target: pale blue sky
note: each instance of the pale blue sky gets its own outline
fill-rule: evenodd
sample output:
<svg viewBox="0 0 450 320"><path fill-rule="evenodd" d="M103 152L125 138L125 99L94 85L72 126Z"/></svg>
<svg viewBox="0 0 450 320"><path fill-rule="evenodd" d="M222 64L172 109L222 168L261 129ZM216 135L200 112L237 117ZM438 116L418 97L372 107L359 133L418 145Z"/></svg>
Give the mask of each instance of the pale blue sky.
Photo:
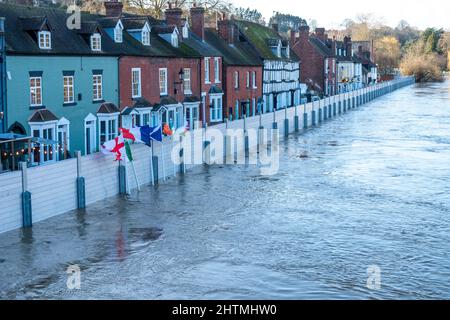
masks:
<svg viewBox="0 0 450 320"><path fill-rule="evenodd" d="M381 17L386 24L395 27L401 19L408 21L411 25L416 26L422 29L431 26L436 27L440 27L450 30L450 0L377 0L373 1L355 0L312 0L308 1L298 0L232 0L235 6L239 6L257 8L265 16L267 22L273 11L289 13L303 17L307 20L312 19L316 19L320 25L329 28L338 28L342 21L346 18L353 18L362 13L373 13L376 17Z"/></svg>

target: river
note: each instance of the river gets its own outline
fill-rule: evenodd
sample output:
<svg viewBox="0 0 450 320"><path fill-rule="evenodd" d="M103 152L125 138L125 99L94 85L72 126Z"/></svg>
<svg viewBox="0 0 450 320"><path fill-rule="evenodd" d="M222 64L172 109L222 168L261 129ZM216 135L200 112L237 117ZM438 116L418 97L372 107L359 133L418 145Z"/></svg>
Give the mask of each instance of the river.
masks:
<svg viewBox="0 0 450 320"><path fill-rule="evenodd" d="M0 299L340 299L415 299L450 298L450 81L443 83L414 85L380 98L301 134L291 136L281 143L280 172L275 176L263 177L255 166L227 166L199 167L185 175L128 197L117 197L92 205L84 212L74 212L56 217L35 225L32 231L15 231L0 235ZM81 269L80 290L67 288L67 268L74 265ZM369 266L379 271L379 287L367 286Z"/></svg>

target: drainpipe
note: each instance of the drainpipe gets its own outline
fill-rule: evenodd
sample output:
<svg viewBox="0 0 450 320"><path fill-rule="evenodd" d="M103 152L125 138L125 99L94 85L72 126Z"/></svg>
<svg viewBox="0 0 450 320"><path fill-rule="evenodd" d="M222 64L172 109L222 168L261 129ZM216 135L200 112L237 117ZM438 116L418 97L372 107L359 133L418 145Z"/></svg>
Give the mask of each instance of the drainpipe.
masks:
<svg viewBox="0 0 450 320"><path fill-rule="evenodd" d="M7 129L7 123L6 92L7 81L6 76L6 60L5 37L4 33L5 29L5 18L0 17L0 119L1 123L0 132L5 132Z"/></svg>

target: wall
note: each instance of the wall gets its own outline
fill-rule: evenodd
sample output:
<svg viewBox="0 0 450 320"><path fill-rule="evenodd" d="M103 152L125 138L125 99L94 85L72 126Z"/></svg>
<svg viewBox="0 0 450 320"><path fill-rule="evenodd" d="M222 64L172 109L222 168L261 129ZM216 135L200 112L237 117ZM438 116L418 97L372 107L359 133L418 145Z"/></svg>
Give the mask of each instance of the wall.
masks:
<svg viewBox="0 0 450 320"><path fill-rule="evenodd" d="M33 222L37 222L73 210L77 208L76 180L77 176L77 158L52 164L28 169L28 189L31 193ZM85 178L86 192L86 205L97 202L119 194L118 162L113 161L114 156L105 156L99 153L81 158L80 167L80 175ZM0 209L0 232L21 228L22 220L21 205L22 179L21 172L13 172L0 175L0 201L2 205ZM303 129L303 115L305 111L308 115L308 126L312 125L311 117L313 109L317 112L318 108L333 103L333 98L314 103L314 107L311 103L302 106L298 106L275 112L275 118L282 138L285 131L284 124L285 115L289 122L289 133L294 132L294 117L297 113L299 119L299 127ZM132 145L135 161L135 166L140 185L150 185L152 180L151 169L151 161L152 149L144 145ZM171 158L172 144L170 138L165 138L164 145L155 142L152 154L160 158L164 157L164 168L159 160L158 174L161 179L175 176L180 170L180 166L173 163ZM406 78L388 83L380 84L364 90L355 91L348 94L335 96L337 107L339 102L347 98L360 97L364 93L372 95L371 99L390 92L403 86L414 83L414 78ZM210 127L209 130L219 130L224 134L227 128L233 129L246 127L256 129L261 125L267 129L272 127L274 113L267 113L255 117L224 123ZM127 176L130 190L135 189L137 186L131 171L131 165L127 164ZM194 154L196 149L193 147L190 154ZM186 167L191 170L193 165ZM316 112L316 120L318 116Z"/></svg>
<svg viewBox="0 0 450 320"><path fill-rule="evenodd" d="M93 103L92 70L103 69L103 97L105 101L118 105L118 63L116 57L85 57L31 56L9 56L7 58L7 70L11 73L11 78L8 82L7 102L9 107L7 128L17 121L25 127L28 135L32 135L27 121L34 111L30 107L29 71L42 71L42 101L44 106L59 118L64 117L70 121L70 144L71 150L84 150L84 119L89 113L96 114L101 103ZM76 106L63 106L63 71L75 71L74 81L75 87L74 94ZM78 102L78 94L82 94L82 99Z"/></svg>
<svg viewBox="0 0 450 320"><path fill-rule="evenodd" d="M132 98L131 83L132 80L131 75L132 68L141 68L141 89L142 97L153 104L159 103L161 98L159 84L159 68L168 68L168 95L174 98L181 103L184 101L185 96L181 84L174 84L174 82L180 82L179 73L182 68L191 68L191 80L192 94L200 99L199 59L152 57L139 57L125 56L120 59L119 65L120 73L120 107L132 106L134 102ZM173 93L176 85L177 94Z"/></svg>

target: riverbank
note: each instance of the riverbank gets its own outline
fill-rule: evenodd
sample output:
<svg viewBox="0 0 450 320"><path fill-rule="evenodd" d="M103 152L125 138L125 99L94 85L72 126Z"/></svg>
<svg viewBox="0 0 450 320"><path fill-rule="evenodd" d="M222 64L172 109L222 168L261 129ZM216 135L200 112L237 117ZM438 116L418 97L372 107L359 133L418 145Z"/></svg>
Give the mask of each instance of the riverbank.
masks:
<svg viewBox="0 0 450 320"><path fill-rule="evenodd" d="M0 233L22 227L24 221L39 222L54 216L107 199L127 190L137 189L136 180L132 178L132 169L124 170L112 158L97 154L89 156L65 161L50 165L26 169L22 172L14 172L0 175L0 201L5 204L0 213ZM213 126L208 129L219 131L226 135L228 129L257 130L261 127L268 129L278 127L281 138L294 132L306 129L338 116L381 96L413 83L415 79L409 78L403 78L394 81L380 84L368 88L339 95L312 103L254 117ZM164 146L156 143L153 150L143 145L137 145L133 146L136 174L139 178L139 183L143 186L150 184L153 177L157 176L161 181L180 174L181 168L174 160L172 154L171 141L166 140ZM24 192L29 193L30 199L28 206L22 206L22 196ZM186 165L188 171L199 164ZM268 135L266 143L270 144L272 135ZM248 149L255 149L257 145L248 145ZM27 211L21 209L27 207L32 209Z"/></svg>

